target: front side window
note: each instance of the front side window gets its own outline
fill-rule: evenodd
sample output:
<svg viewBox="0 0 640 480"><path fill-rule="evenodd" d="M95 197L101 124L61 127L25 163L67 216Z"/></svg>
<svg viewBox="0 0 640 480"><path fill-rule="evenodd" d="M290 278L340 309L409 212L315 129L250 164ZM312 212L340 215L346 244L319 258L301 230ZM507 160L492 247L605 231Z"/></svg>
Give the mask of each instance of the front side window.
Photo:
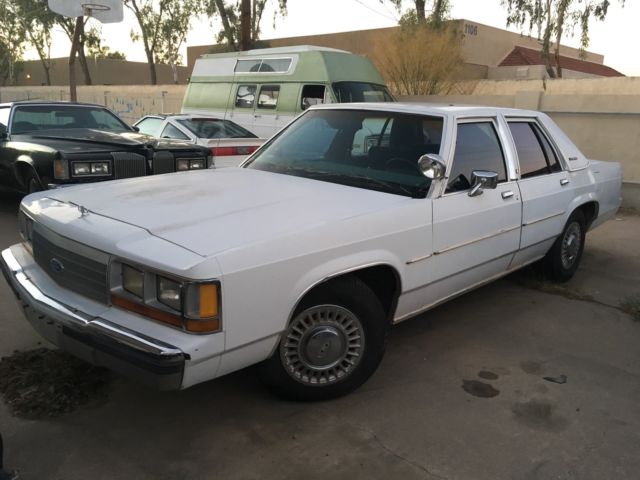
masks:
<svg viewBox="0 0 640 480"><path fill-rule="evenodd" d="M256 85L239 85L237 90L237 94L235 104L236 108L253 108L257 89Z"/></svg>
<svg viewBox="0 0 640 480"><path fill-rule="evenodd" d="M453 162L445 193L465 191L471 188L471 182L472 172L478 170L490 171L497 173L499 182L506 181L506 170L504 156L494 124L489 121L464 123L457 125L457 136Z"/></svg>
<svg viewBox="0 0 640 480"><path fill-rule="evenodd" d="M160 136L160 130L164 120L160 118L149 117L142 120L135 125L139 130L139 132L145 134L157 137Z"/></svg>
<svg viewBox="0 0 640 480"><path fill-rule="evenodd" d="M116 116L107 110L99 107L62 105L26 105L15 108L12 124L12 134L26 133L40 130L85 128L105 130L119 132L130 131L130 128Z"/></svg>
<svg viewBox="0 0 640 480"><path fill-rule="evenodd" d="M540 129L534 122L508 122L516 148L520 167L521 178L525 179L562 170L555 153L549 142Z"/></svg>
<svg viewBox="0 0 640 480"><path fill-rule="evenodd" d="M280 90L280 86L276 85L263 85L260 89L260 93L258 99L258 108L263 109L276 109Z"/></svg>
<svg viewBox="0 0 640 480"><path fill-rule="evenodd" d="M245 167L296 176L399 195L424 198L430 185L430 180L424 176L418 167L418 159L426 153L439 153L443 122L443 118L412 114L378 111L332 109L328 110L309 110L262 148Z"/></svg>

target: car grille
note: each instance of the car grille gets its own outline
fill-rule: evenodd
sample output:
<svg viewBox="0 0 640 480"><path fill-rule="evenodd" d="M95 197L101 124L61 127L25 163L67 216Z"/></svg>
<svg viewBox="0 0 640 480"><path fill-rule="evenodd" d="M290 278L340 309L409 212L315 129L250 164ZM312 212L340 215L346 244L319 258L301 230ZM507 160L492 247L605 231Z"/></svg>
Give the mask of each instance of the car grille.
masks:
<svg viewBox="0 0 640 480"><path fill-rule="evenodd" d="M55 244L36 229L34 229L32 236L33 255L36 262L55 282L65 288L96 301L107 304L109 300L107 264L97 261ZM67 246L72 247L76 242L64 239ZM89 251L88 247L83 246L75 250ZM106 255L96 251L98 256Z"/></svg>
<svg viewBox="0 0 640 480"><path fill-rule="evenodd" d="M175 171L175 163L174 156L170 152L166 151L159 151L155 153L153 159L153 174L157 174L170 173Z"/></svg>
<svg viewBox="0 0 640 480"><path fill-rule="evenodd" d="M118 179L138 177L146 175L146 158L142 155L131 152L111 152L114 162L114 178Z"/></svg>

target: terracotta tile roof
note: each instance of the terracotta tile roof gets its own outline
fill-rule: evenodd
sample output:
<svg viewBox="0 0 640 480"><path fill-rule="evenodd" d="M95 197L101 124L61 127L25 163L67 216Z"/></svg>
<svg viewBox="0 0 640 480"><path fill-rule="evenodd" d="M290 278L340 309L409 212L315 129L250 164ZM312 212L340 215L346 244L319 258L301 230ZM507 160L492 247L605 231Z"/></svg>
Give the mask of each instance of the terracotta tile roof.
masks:
<svg viewBox="0 0 640 480"><path fill-rule="evenodd" d="M569 57L565 56L561 56L561 65L563 69L571 70L599 76L607 77L624 76L623 74L605 65ZM537 65L545 65L540 51L520 46L516 46L502 61L498 66L514 66ZM556 67L555 59L552 55L551 62L552 66Z"/></svg>

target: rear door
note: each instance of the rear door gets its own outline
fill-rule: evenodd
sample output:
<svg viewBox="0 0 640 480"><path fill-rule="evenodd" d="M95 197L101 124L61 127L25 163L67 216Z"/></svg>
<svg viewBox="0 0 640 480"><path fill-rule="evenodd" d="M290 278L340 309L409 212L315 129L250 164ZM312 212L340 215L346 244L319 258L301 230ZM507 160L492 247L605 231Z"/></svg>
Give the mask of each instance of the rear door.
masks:
<svg viewBox="0 0 640 480"><path fill-rule="evenodd" d="M256 100L258 92L258 84L249 82L245 83L242 82L235 85L235 95L231 113L224 118L228 118L244 127L250 131L254 131Z"/></svg>
<svg viewBox="0 0 640 480"><path fill-rule="evenodd" d="M270 137L277 129L278 112L281 89L281 85L277 84L263 84L258 86L257 100L254 112L254 120L253 129L248 129L259 137L264 138Z"/></svg>
<svg viewBox="0 0 640 480"><path fill-rule="evenodd" d="M431 264L433 284L429 288L429 295L434 303L505 272L519 246L521 223L521 204L513 171L507 167L507 158L498 132L505 128L494 118L459 119L456 128L455 148L448 169L446 189L441 196L433 200L433 260ZM478 196L469 196L471 175L474 170L494 171L498 174L499 183L496 189L486 189Z"/></svg>
<svg viewBox="0 0 640 480"><path fill-rule="evenodd" d="M547 252L556 237L561 233L564 226L566 211L573 197L573 193L569 174L563 168L557 151L546 132L535 118L511 118L507 120L518 159L519 189L522 197L523 207L521 250L514 261L516 265L534 260Z"/></svg>

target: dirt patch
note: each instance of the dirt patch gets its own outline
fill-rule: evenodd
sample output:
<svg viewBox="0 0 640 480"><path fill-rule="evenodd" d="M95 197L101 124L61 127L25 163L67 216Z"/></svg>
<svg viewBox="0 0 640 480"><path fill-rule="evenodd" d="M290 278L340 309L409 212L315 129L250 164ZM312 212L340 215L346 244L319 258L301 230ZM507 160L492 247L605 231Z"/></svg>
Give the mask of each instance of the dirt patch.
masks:
<svg viewBox="0 0 640 480"><path fill-rule="evenodd" d="M107 389L111 377L108 370L93 366L63 352L41 348L24 352L15 351L13 355L0 359L0 392L13 415L28 419L37 419L54 418L74 410L80 406L106 399Z"/></svg>

